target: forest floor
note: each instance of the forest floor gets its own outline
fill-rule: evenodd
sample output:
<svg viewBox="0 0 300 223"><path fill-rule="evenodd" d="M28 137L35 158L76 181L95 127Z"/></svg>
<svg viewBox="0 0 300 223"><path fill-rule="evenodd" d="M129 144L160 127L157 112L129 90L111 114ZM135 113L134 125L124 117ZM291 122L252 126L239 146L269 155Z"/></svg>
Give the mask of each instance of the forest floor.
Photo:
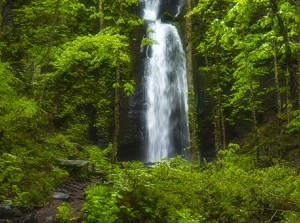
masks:
<svg viewBox="0 0 300 223"><path fill-rule="evenodd" d="M58 188L53 191L53 195L51 200L47 203L40 207L35 210L35 217L39 223L48 223L55 222L55 217L58 212L57 208L61 203L65 202L70 204L72 215L71 215L73 219L78 219L78 222L80 222L81 212L81 208L85 201L84 193L88 185L92 184L94 180L84 179L73 179L71 178Z"/></svg>

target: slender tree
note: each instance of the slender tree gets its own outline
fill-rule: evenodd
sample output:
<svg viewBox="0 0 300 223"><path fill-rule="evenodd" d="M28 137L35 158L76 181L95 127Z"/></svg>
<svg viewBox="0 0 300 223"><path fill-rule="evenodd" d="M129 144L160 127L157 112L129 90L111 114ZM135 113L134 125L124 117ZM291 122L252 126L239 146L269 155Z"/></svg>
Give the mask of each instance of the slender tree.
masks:
<svg viewBox="0 0 300 223"><path fill-rule="evenodd" d="M214 34L216 34L215 41L215 63L216 89L215 91L216 93L214 111L214 115L215 137L215 145L216 151L223 149L225 149L226 145L225 121L224 119L225 119L223 111L222 97L221 78L221 68L220 55L221 45L220 47L221 29L222 29L220 23L221 19L222 1L218 0L217 4L218 12L218 21L219 23L218 28L219 30Z"/></svg>
<svg viewBox="0 0 300 223"><path fill-rule="evenodd" d="M3 28L3 16L4 2L5 4L4 0L0 0L0 32L2 32Z"/></svg>
<svg viewBox="0 0 300 223"><path fill-rule="evenodd" d="M98 8L100 16L99 21L100 31L104 28L104 24L103 13L103 4L102 0L99 0L99 3Z"/></svg>
<svg viewBox="0 0 300 223"><path fill-rule="evenodd" d="M297 88L298 96L298 103L297 107L300 108L300 77L300 49L298 46L297 55L297 84L298 90ZM298 38L297 43L300 44L300 16L299 18L300 12L300 0L296 0L296 15L299 15L296 18L297 26L297 30Z"/></svg>
<svg viewBox="0 0 300 223"><path fill-rule="evenodd" d="M186 16L186 24L185 37L187 45L186 49L187 65L187 73L188 87L188 91L189 119L189 127L191 142L190 140L191 154L191 158L192 162L198 163L199 161L199 147L198 149L199 144L197 132L197 114L195 102L194 78L193 65L193 46L192 39L193 25L192 16ZM191 0L187 0L187 6L186 4L187 12L189 12L192 10L193 4L192 6L193 1Z"/></svg>
<svg viewBox="0 0 300 223"><path fill-rule="evenodd" d="M290 90L290 94L294 109L295 108L297 108L299 103L298 94L298 82L294 73L291 69L292 67L292 55L288 31L280 12L279 13L278 2L275 0L270 0L270 2L271 8L273 12L277 19L278 25L280 30L280 34L282 35L284 41L285 51L285 55L286 71L287 75L289 78L288 82Z"/></svg>
<svg viewBox="0 0 300 223"><path fill-rule="evenodd" d="M115 79L116 81L115 90L115 94L114 113L114 132L112 148L111 157L111 163L116 163L117 159L117 153L119 144L120 126L120 113L121 113L120 109L121 105L120 106L121 96L120 91L121 75L120 54L118 50L116 53L116 62L115 60L116 66L116 75Z"/></svg>

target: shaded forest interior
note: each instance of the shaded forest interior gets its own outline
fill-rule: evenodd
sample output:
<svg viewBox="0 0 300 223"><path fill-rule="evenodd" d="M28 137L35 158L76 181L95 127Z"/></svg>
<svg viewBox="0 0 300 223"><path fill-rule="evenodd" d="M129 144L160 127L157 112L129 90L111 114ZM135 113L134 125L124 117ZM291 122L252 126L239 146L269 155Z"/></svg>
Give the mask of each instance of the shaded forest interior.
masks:
<svg viewBox="0 0 300 223"><path fill-rule="evenodd" d="M144 168L142 163L117 161L143 160L144 131L143 126L142 76L145 57L140 48L156 44L143 37L148 32L142 19L144 1L132 0L19 0L0 0L0 202L9 201L16 206L33 206L47 201L49 193L71 175L57 164L57 160L68 159L89 159L97 169L107 171L101 186L90 188L84 210L86 222L95 222L99 219L106 219L101 222L114 222L121 219L126 222L201 222L299 222L300 216L299 184L300 136L300 1L264 0L189 0L163 1L161 16L162 21L174 25L179 31L186 49L189 91L189 112L192 164L178 157L152 168ZM111 203L97 200L101 207L110 206L107 212L92 203L99 194L103 197L111 197ZM177 6L184 5L182 13L176 18ZM109 190L108 183L115 185ZM177 194L184 194L184 199ZM140 201L136 206L131 204Z"/></svg>

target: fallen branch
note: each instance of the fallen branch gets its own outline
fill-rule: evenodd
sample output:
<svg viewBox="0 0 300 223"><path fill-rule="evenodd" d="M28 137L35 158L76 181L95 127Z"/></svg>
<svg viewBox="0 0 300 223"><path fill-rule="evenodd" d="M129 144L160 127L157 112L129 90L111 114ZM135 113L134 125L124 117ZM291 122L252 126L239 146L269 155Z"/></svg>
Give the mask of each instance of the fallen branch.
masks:
<svg viewBox="0 0 300 223"><path fill-rule="evenodd" d="M265 222L265 223L269 223L272 222L273 219L276 215L278 211L277 209L273 215L272 215L271 219Z"/></svg>
<svg viewBox="0 0 300 223"><path fill-rule="evenodd" d="M14 119L16 117L30 105L28 104L25 106L17 112L14 116L10 118L10 120Z"/></svg>

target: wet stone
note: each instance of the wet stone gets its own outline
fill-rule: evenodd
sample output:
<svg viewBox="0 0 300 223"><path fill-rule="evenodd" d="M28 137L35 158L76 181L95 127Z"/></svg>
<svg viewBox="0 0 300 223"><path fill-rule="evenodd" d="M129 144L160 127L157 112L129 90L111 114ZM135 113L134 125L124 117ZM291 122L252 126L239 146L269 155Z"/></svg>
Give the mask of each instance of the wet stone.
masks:
<svg viewBox="0 0 300 223"><path fill-rule="evenodd" d="M51 223L55 222L55 220L54 216L48 216L47 218L46 216L45 222L47 223Z"/></svg>
<svg viewBox="0 0 300 223"><path fill-rule="evenodd" d="M88 160L60 160L58 161L60 166L61 167L67 170L70 174L71 175L75 177L84 178L88 177L88 176L92 171L92 166Z"/></svg>
<svg viewBox="0 0 300 223"><path fill-rule="evenodd" d="M29 214L23 217L18 221L16 222L25 223L38 223L38 222L34 215L33 214Z"/></svg>
<svg viewBox="0 0 300 223"><path fill-rule="evenodd" d="M19 217L23 215L23 213L17 208L12 208L12 210L14 214L14 216Z"/></svg>
<svg viewBox="0 0 300 223"><path fill-rule="evenodd" d="M12 209L11 208L11 203L5 202L4 203L0 203L0 218L9 218L14 216L14 213Z"/></svg>
<svg viewBox="0 0 300 223"><path fill-rule="evenodd" d="M85 160L61 160L59 161L62 166L78 167L82 167L88 165L89 163L89 161Z"/></svg>
<svg viewBox="0 0 300 223"><path fill-rule="evenodd" d="M65 201L68 201L70 199L70 195L66 193L60 192L54 192L53 195L53 199L57 199Z"/></svg>

